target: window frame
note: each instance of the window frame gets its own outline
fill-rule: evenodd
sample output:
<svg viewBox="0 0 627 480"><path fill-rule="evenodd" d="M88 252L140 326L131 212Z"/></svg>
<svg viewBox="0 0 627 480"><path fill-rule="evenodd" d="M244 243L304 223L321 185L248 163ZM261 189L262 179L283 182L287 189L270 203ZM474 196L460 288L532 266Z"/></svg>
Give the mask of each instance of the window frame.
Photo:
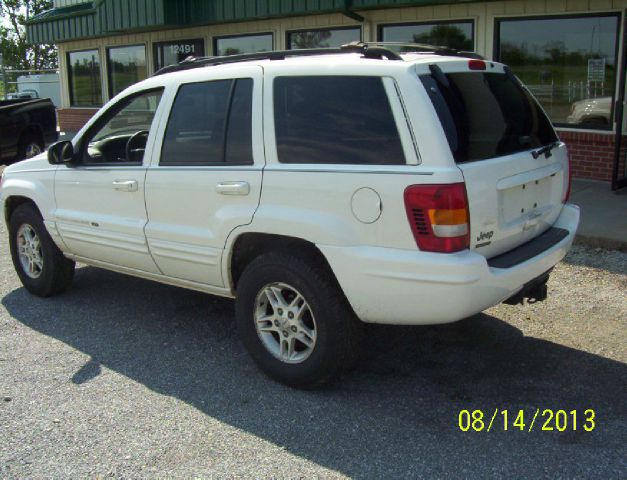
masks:
<svg viewBox="0 0 627 480"><path fill-rule="evenodd" d="M82 135L75 146L75 154L78 159L77 166L84 167L92 167L109 168L110 166L133 167L141 166L144 164L145 154L141 162L84 162L85 152L89 144L85 142L86 138L93 137L94 132L98 131L132 101L137 98L143 95L154 92L161 92L161 97L153 118L149 135L153 133L153 127L157 129L158 125L154 123L160 106L162 105L166 91L165 86L160 86L134 92L120 99L115 103L106 109Z"/></svg>
<svg viewBox="0 0 627 480"><path fill-rule="evenodd" d="M212 43L213 55L218 56L218 40L237 38L243 38L248 37L269 35L271 39L271 50L275 50L275 36L273 31L267 31L263 32L249 33L239 34L212 36ZM246 52L241 53L246 55Z"/></svg>
<svg viewBox="0 0 627 480"><path fill-rule="evenodd" d="M197 167L209 167L250 166L254 165L254 133L253 129L254 119L254 99L255 77L230 77L224 78L209 79L183 83L179 84L172 100L169 104L169 111L164 123L159 153L159 157L156 161L156 167ZM221 81L230 81L229 91L226 111L222 144L222 161L209 162L201 161L177 162L164 162L162 161L168 126L176 104L177 99L183 87L189 85L194 85L212 83ZM231 116L231 110L233 102L233 98L238 80L246 80L248 79L252 81L251 104L251 161L247 162L226 162L226 144L228 140L228 129Z"/></svg>
<svg viewBox="0 0 627 480"><path fill-rule="evenodd" d="M94 48L90 48L67 51L65 56L66 62L68 93L71 108L99 108L106 103L104 98L103 77L103 65L101 56L101 52L99 46ZM77 106L74 102L74 97L72 89L72 65L70 59L70 55L74 53L93 52L97 52L98 59L100 68L99 81L101 101L101 105L89 105Z"/></svg>
<svg viewBox="0 0 627 480"><path fill-rule="evenodd" d="M158 71L157 64L157 51L160 46L167 45L171 45L179 43L184 43L201 42L203 47L203 52L202 56L206 56L207 46L206 37L198 37L196 38L187 38L175 40L167 40L155 42L152 42L152 68L153 72ZM166 64L160 68L167 66Z"/></svg>
<svg viewBox="0 0 627 480"><path fill-rule="evenodd" d="M611 122L607 127L588 125L583 125L554 122L552 118L547 114L547 116L556 130L570 129L579 131L608 132L614 132L616 128L615 109L620 77L620 47L622 23L622 13L618 11L603 11L594 13L553 14L535 15L503 16L495 16L493 20L494 22L493 34L492 57L494 61L501 62L500 41L500 29L501 23L509 21L544 20L555 20L579 18L612 17L617 18L617 26L615 43L614 47L615 51L614 59L615 71L615 81L611 104L610 115ZM541 107L544 109L542 103L538 101ZM515 75L515 70L511 70Z"/></svg>
<svg viewBox="0 0 627 480"><path fill-rule="evenodd" d="M148 49L147 43L138 43L136 44L112 45L105 47L106 68L107 74L107 87L108 98L111 99L120 93L113 94L112 71L110 67L110 58L109 54L111 50L122 49L122 48L143 46L145 54L146 78L149 78Z"/></svg>
<svg viewBox="0 0 627 480"><path fill-rule="evenodd" d="M470 23L471 27L471 36L473 47L472 52L477 50L476 22L477 24L476 18L472 18L461 18L440 20L428 21L407 22L381 23L377 24L377 35L378 41L383 42L383 29L387 27L412 26L420 26L431 25L435 26L442 25L446 25L464 23Z"/></svg>
<svg viewBox="0 0 627 480"><path fill-rule="evenodd" d="M336 27L308 28L289 30L285 31L285 46L286 50L292 50L291 46L290 37L291 34L298 33L317 31L331 31L352 30L359 29L359 41L363 41L363 29L361 25L357 25L355 26L340 26ZM315 47L318 48L326 48L324 47Z"/></svg>

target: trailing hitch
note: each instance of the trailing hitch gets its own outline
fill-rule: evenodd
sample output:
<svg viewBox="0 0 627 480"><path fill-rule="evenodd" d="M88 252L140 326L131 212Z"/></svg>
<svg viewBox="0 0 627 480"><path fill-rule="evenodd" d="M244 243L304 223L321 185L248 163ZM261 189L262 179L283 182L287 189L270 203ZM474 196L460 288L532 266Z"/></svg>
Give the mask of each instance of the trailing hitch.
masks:
<svg viewBox="0 0 627 480"><path fill-rule="evenodd" d="M521 290L503 302L503 303L511 305L524 304L525 298L529 304L546 300L548 293L547 283L552 269L525 284Z"/></svg>

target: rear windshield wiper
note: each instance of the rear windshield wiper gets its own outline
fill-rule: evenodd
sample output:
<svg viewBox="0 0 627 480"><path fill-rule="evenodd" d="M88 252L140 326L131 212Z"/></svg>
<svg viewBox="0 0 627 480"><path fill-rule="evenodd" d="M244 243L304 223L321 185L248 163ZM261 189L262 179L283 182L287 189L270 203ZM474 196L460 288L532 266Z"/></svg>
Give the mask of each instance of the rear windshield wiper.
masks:
<svg viewBox="0 0 627 480"><path fill-rule="evenodd" d="M559 146L560 142L554 142L552 143L544 146L538 149L531 152L532 155L534 159L537 159L540 155L545 154L545 158L547 158L551 157L551 150Z"/></svg>

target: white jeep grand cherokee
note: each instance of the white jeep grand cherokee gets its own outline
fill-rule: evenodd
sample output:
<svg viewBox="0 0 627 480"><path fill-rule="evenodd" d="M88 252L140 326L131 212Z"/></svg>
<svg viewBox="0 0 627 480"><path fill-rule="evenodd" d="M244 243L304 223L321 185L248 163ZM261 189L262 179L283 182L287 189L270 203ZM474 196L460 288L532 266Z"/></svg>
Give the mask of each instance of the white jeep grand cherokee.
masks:
<svg viewBox="0 0 627 480"><path fill-rule="evenodd" d="M243 341L255 361L271 377L294 386L312 386L329 380L354 360L362 323L431 324L457 321L504 301L544 300L549 270L566 255L579 221L578 207L567 204L570 183L567 151L533 96L504 65L455 52L419 47L412 53L397 54L384 44L353 44L337 49L281 52L188 60L126 89L103 107L71 142L56 143L47 154L5 168L0 193L14 265L26 290L44 297L64 291L72 281L75 261L136 276L236 299L236 321Z"/></svg>

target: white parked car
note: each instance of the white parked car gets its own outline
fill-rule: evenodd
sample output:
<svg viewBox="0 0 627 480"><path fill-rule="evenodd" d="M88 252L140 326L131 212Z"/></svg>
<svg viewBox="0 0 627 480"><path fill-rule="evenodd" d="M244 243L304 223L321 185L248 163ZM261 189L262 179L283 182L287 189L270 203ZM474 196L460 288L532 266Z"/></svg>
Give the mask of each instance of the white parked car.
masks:
<svg viewBox="0 0 627 480"><path fill-rule="evenodd" d="M571 112L567 119L567 123L586 125L611 125L610 117L612 106L612 97L601 97L597 98L588 98L573 103L571 107Z"/></svg>
<svg viewBox="0 0 627 480"><path fill-rule="evenodd" d="M340 49L270 53L188 61L128 88L105 105L71 142L58 142L44 155L5 168L0 195L15 268L25 288L36 295L47 296L64 291L71 282L76 262L235 299L236 319L242 340L256 362L269 376L293 386L313 386L331 379L354 360L362 322L394 324L432 324L454 322L504 301L544 300L549 272L569 249L579 222L579 209L567 203L570 182L567 151L534 98L502 64L433 50L399 55L381 45L355 44Z"/></svg>

